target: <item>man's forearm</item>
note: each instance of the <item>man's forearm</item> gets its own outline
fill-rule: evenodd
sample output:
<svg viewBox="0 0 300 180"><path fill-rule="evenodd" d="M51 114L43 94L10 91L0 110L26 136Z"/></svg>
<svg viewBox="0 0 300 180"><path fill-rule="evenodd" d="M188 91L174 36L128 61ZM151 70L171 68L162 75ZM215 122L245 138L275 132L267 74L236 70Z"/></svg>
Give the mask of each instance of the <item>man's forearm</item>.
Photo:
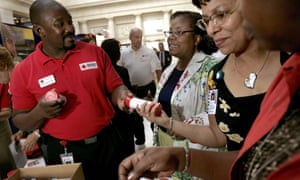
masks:
<svg viewBox="0 0 300 180"><path fill-rule="evenodd" d="M22 111L14 110L13 113L13 121L16 126L20 129L26 131L31 131L40 127L44 122L45 118L42 116L37 107L34 108L34 109L26 111Z"/></svg>

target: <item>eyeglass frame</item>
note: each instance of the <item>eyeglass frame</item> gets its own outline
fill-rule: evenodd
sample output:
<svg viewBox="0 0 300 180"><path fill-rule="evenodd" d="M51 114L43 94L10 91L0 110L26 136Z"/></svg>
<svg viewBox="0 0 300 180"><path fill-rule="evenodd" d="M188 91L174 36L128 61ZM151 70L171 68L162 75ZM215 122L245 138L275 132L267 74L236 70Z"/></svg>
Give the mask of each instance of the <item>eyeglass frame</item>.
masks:
<svg viewBox="0 0 300 180"><path fill-rule="evenodd" d="M185 30L183 31L164 31L164 35L167 37L170 37L172 35L178 38L179 37L180 37L184 34L190 32L196 32L193 30Z"/></svg>
<svg viewBox="0 0 300 180"><path fill-rule="evenodd" d="M201 19L197 20L197 21L196 25L202 30L206 31L208 26L209 26L209 22L211 22L215 25L220 25L224 24L225 20L237 10L235 9L234 9L230 11L225 12L227 11L220 12L212 15L207 18L208 19L208 23L206 23L203 17ZM220 22L222 23L217 23Z"/></svg>

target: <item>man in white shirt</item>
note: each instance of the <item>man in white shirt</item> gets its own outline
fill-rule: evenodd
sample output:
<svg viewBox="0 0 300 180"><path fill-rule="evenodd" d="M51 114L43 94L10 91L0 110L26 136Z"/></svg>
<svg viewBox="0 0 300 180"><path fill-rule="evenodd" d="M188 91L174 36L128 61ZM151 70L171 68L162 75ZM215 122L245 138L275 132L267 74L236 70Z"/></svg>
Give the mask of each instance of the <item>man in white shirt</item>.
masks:
<svg viewBox="0 0 300 180"><path fill-rule="evenodd" d="M154 97L156 88L155 82L158 82L161 74L161 67L160 62L156 54L152 49L142 45L142 39L143 33L141 29L137 28L133 28L130 32L129 37L131 44L129 47L122 51L120 61L119 59L118 65L127 68L130 77L130 81L133 88L133 92L137 97L141 98L145 98ZM145 140L145 136L143 122L143 118L137 115L136 119L136 129L135 133L137 149L140 149L144 147Z"/></svg>

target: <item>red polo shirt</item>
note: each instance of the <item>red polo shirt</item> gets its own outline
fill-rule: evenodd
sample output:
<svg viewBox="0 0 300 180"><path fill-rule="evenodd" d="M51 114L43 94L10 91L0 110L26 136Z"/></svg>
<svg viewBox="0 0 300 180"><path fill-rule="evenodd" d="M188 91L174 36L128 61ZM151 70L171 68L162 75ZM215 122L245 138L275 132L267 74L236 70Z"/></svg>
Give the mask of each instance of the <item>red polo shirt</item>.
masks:
<svg viewBox="0 0 300 180"><path fill-rule="evenodd" d="M31 109L35 107L42 95L53 88L59 93L63 95L67 98L67 102L61 114L56 118L46 120L42 128L43 131L59 139L72 140L80 140L95 135L102 129L109 124L109 122L114 115L114 111L107 94L112 92L115 88L123 84L121 79L114 69L108 56L101 48L87 43L80 42L76 42L76 47L66 53L63 59L50 58L41 51L42 41L37 46L35 51L28 56L24 61L17 65L13 72L11 80L11 86L10 88L12 95L13 108L19 110Z"/></svg>
<svg viewBox="0 0 300 180"><path fill-rule="evenodd" d="M232 175L232 179L236 179L235 175L239 169L238 166L242 163L239 161L243 155L272 129L273 127L277 125L279 121L283 119L284 116L288 109L293 97L300 86L300 80L299 82L300 72L300 53L295 54L283 65L274 81L272 83L266 94L262 103L260 112L254 123L251 128L248 134L244 144L233 167ZM280 165L276 171L271 173L267 178L272 180L277 179L300 179L300 154L298 153L292 157L286 162Z"/></svg>

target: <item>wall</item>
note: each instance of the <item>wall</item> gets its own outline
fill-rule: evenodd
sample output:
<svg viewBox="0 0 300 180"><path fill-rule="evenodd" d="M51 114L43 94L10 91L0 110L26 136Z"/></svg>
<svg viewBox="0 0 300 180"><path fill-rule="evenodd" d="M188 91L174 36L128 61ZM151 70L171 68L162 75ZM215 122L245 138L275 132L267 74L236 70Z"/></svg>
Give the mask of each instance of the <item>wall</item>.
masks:
<svg viewBox="0 0 300 180"><path fill-rule="evenodd" d="M125 44L129 42L128 37L129 30L133 27L137 26L144 29L144 43L156 42L165 40L163 33L164 30L168 30L169 26L169 18L172 12L179 10L188 10L199 11L192 5L191 0L83 0L57 0L60 2L68 9L72 16L75 28L77 34L82 33L89 33L102 34L107 38L116 38ZM13 14L23 14L28 17L29 6L35 0L1 0L0 7L0 18L1 22L13 23Z"/></svg>

